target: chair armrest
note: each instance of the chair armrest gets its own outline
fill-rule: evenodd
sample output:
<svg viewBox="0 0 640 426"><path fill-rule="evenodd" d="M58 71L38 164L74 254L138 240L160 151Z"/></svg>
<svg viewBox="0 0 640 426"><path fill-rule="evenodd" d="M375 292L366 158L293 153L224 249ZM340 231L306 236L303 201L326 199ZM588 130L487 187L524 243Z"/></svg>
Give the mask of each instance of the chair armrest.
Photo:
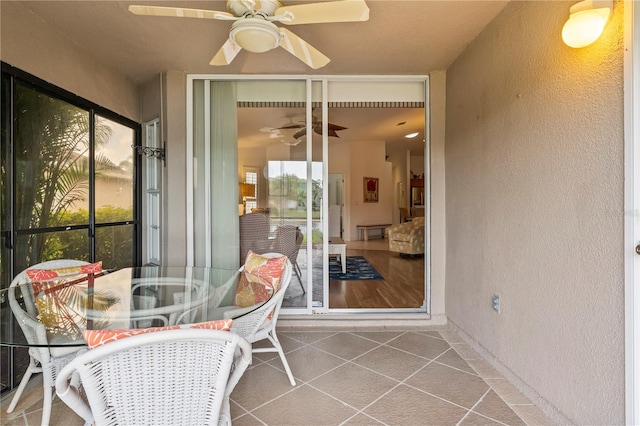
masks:
<svg viewBox="0 0 640 426"><path fill-rule="evenodd" d="M406 223L397 224L387 228L387 232L389 236L390 240L392 236L392 235L396 233L409 233L414 227L414 225L410 222L404 222Z"/></svg>
<svg viewBox="0 0 640 426"><path fill-rule="evenodd" d="M244 308L236 306L231 306L230 309L224 312L224 318L227 319L231 318L231 319L239 317L243 315L252 311L252 310L256 308L252 306Z"/></svg>
<svg viewBox="0 0 640 426"><path fill-rule="evenodd" d="M238 344L238 348L240 355L234 360L231 373L225 390L225 395L229 396L242 376L244 372L252 362L252 345L248 341L241 337L239 338Z"/></svg>
<svg viewBox="0 0 640 426"><path fill-rule="evenodd" d="M94 416L87 402L81 397L78 389L75 385L77 382L75 367L69 364L61 370L56 379L55 386L56 393L64 403L82 418L84 419L86 425L91 425L94 421Z"/></svg>

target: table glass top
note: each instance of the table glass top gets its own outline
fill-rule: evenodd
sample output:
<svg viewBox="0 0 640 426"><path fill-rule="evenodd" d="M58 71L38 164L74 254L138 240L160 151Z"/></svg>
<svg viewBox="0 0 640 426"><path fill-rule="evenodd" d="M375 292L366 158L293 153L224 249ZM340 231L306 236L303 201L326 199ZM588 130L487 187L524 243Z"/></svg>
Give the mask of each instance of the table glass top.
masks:
<svg viewBox="0 0 640 426"><path fill-rule="evenodd" d="M258 308L268 300L260 300L249 306L242 308L234 305L236 289L240 274L238 269L227 269L196 267L166 267L146 266L57 278L45 281L25 282L18 281L17 285L0 291L0 345L7 346L32 347L43 346L48 347L83 346L82 331L88 329L124 329L169 326L217 320L225 318L237 318ZM38 338L37 333L46 333L46 338Z"/></svg>

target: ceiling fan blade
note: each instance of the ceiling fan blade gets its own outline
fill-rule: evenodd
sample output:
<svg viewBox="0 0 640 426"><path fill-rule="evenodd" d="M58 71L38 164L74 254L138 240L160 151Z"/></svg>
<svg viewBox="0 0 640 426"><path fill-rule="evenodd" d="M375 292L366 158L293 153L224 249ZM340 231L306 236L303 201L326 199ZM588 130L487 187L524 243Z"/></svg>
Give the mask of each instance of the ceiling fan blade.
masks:
<svg viewBox="0 0 640 426"><path fill-rule="evenodd" d="M334 1L286 6L278 8L273 14L276 16L290 12L293 16L293 20L285 19L281 20L282 24L292 25L318 23L350 22L365 21L369 20L369 9L364 0L341 0L339 1Z"/></svg>
<svg viewBox="0 0 640 426"><path fill-rule="evenodd" d="M302 129L293 135L293 139L296 140L297 140L303 136L306 135L306 128L304 128Z"/></svg>
<svg viewBox="0 0 640 426"><path fill-rule="evenodd" d="M280 46L295 56L313 69L321 68L330 62L330 59L321 53L312 46L290 31L284 28L278 28L283 37Z"/></svg>
<svg viewBox="0 0 640 426"><path fill-rule="evenodd" d="M221 66L230 64L237 55L242 49L239 45L230 39L228 39L219 50L210 62L210 65Z"/></svg>
<svg viewBox="0 0 640 426"><path fill-rule="evenodd" d="M274 130L291 129L295 129L304 128L305 126L301 124L288 124L281 127L275 128L274 129Z"/></svg>
<svg viewBox="0 0 640 426"><path fill-rule="evenodd" d="M336 137L339 138L338 133L337 135L336 131L344 130L347 130L348 128L330 123L328 123L328 136L332 137ZM320 135L322 135L322 121L318 121L313 124L313 128L314 132Z"/></svg>
<svg viewBox="0 0 640 426"><path fill-rule="evenodd" d="M227 12L214 11L210 10L195 9L171 7L135 5L130 5L128 10L132 13L138 15L174 17L186 17L191 18L214 19L231 20L238 18Z"/></svg>
<svg viewBox="0 0 640 426"><path fill-rule="evenodd" d="M347 130L348 128L337 125L330 123L328 123L328 126L329 130L337 130L335 131L343 130Z"/></svg>
<svg viewBox="0 0 640 426"><path fill-rule="evenodd" d="M339 138L339 136L336 132L336 130L329 128L328 131L327 135L330 137L334 137ZM314 126L313 129L316 134L321 135L322 135L322 130L321 126Z"/></svg>

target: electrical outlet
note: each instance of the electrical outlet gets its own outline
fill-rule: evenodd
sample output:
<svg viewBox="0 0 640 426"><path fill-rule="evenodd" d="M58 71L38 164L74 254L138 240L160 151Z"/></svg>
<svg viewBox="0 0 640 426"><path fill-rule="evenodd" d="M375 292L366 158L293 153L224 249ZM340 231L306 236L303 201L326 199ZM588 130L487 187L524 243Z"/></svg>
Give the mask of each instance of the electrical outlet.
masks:
<svg viewBox="0 0 640 426"><path fill-rule="evenodd" d="M493 295L492 300L492 307L495 312L500 313L500 296L498 295Z"/></svg>

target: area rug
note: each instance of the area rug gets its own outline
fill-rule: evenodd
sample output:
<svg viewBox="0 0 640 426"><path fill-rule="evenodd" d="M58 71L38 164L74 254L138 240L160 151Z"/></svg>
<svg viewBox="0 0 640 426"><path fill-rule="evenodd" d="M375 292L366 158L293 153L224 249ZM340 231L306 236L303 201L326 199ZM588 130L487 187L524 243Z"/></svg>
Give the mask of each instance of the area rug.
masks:
<svg viewBox="0 0 640 426"><path fill-rule="evenodd" d="M353 280L382 280L384 279L372 265L362 256L346 256L346 274L342 273L341 263L337 261L337 256L329 256L329 279L346 281Z"/></svg>

